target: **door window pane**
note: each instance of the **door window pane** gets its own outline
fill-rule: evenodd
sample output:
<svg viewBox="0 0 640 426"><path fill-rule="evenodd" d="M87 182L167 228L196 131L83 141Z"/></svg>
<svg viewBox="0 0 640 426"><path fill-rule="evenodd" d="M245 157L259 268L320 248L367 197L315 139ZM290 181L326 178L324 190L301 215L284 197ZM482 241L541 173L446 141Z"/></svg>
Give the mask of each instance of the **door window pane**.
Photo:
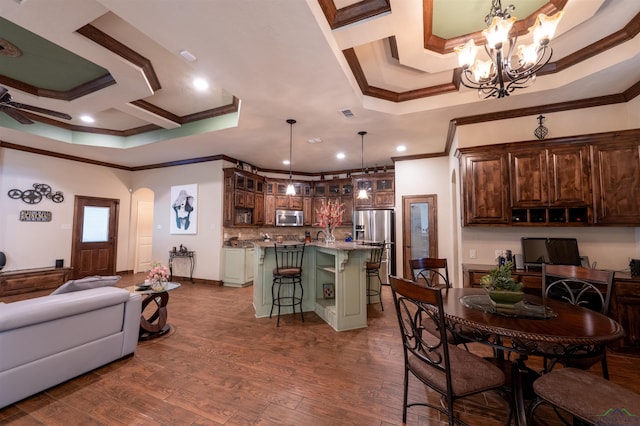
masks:
<svg viewBox="0 0 640 426"><path fill-rule="evenodd" d="M430 257L429 252L429 211L427 203L412 203L410 207L411 219L411 259L426 257Z"/></svg>
<svg viewBox="0 0 640 426"><path fill-rule="evenodd" d="M107 207L103 207L85 206L84 209L82 242L86 243L89 242L108 242L109 219L110 209Z"/></svg>

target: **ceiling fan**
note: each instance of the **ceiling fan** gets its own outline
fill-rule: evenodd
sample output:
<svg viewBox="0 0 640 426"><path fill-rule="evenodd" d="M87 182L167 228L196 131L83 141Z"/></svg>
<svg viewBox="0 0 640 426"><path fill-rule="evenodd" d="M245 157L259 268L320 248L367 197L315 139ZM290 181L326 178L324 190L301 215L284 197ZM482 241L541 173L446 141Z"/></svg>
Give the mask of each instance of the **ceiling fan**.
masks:
<svg viewBox="0 0 640 426"><path fill-rule="evenodd" d="M23 114L21 110L34 112L53 116L59 118L69 120L73 117L67 114L21 103L13 102L7 88L0 86L0 110L22 124L32 124L34 123L30 118Z"/></svg>

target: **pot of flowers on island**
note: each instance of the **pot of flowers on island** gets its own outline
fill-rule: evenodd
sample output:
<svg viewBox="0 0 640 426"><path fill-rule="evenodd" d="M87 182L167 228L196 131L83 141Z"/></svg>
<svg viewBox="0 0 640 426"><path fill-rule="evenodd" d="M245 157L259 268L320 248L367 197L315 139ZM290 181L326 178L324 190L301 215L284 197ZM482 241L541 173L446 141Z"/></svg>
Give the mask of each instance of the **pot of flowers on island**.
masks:
<svg viewBox="0 0 640 426"><path fill-rule="evenodd" d="M522 300L524 296L524 292L522 290L523 286L522 282L516 283L512 275L513 263L507 261L504 264L490 270L488 274L482 277L480 282L482 286L487 292L494 305L512 305Z"/></svg>

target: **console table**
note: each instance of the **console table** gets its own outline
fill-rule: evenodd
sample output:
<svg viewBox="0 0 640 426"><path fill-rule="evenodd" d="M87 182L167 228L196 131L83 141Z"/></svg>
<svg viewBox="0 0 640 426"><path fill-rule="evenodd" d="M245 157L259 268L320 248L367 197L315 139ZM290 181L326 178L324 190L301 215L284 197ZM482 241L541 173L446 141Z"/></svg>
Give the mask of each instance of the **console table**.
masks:
<svg viewBox="0 0 640 426"><path fill-rule="evenodd" d="M195 264L195 251L169 251L169 258L168 265L170 273L170 282L173 278L173 263L174 259L187 259L190 264L190 273L189 277L191 282L193 283L193 272Z"/></svg>
<svg viewBox="0 0 640 426"><path fill-rule="evenodd" d="M54 289L66 282L70 277L72 272L72 268L66 267L60 268L48 267L31 269L8 271L0 272L0 299L4 302L11 302L40 296L48 294Z"/></svg>

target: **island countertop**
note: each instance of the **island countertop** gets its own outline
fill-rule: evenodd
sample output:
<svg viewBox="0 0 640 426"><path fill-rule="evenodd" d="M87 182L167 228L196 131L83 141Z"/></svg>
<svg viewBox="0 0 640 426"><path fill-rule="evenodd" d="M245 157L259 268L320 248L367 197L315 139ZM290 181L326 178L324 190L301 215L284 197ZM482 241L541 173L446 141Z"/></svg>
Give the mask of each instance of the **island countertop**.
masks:
<svg viewBox="0 0 640 426"><path fill-rule="evenodd" d="M305 244L308 247L318 247L331 249L344 250L371 250L372 246L367 242L357 241L349 242L341 241L337 241L334 243L327 243L320 241L314 241ZM268 247L274 248L275 241L261 241L259 242L254 242L254 247L259 247L263 248ZM283 244L302 244L302 242L294 241L288 241L284 240Z"/></svg>

